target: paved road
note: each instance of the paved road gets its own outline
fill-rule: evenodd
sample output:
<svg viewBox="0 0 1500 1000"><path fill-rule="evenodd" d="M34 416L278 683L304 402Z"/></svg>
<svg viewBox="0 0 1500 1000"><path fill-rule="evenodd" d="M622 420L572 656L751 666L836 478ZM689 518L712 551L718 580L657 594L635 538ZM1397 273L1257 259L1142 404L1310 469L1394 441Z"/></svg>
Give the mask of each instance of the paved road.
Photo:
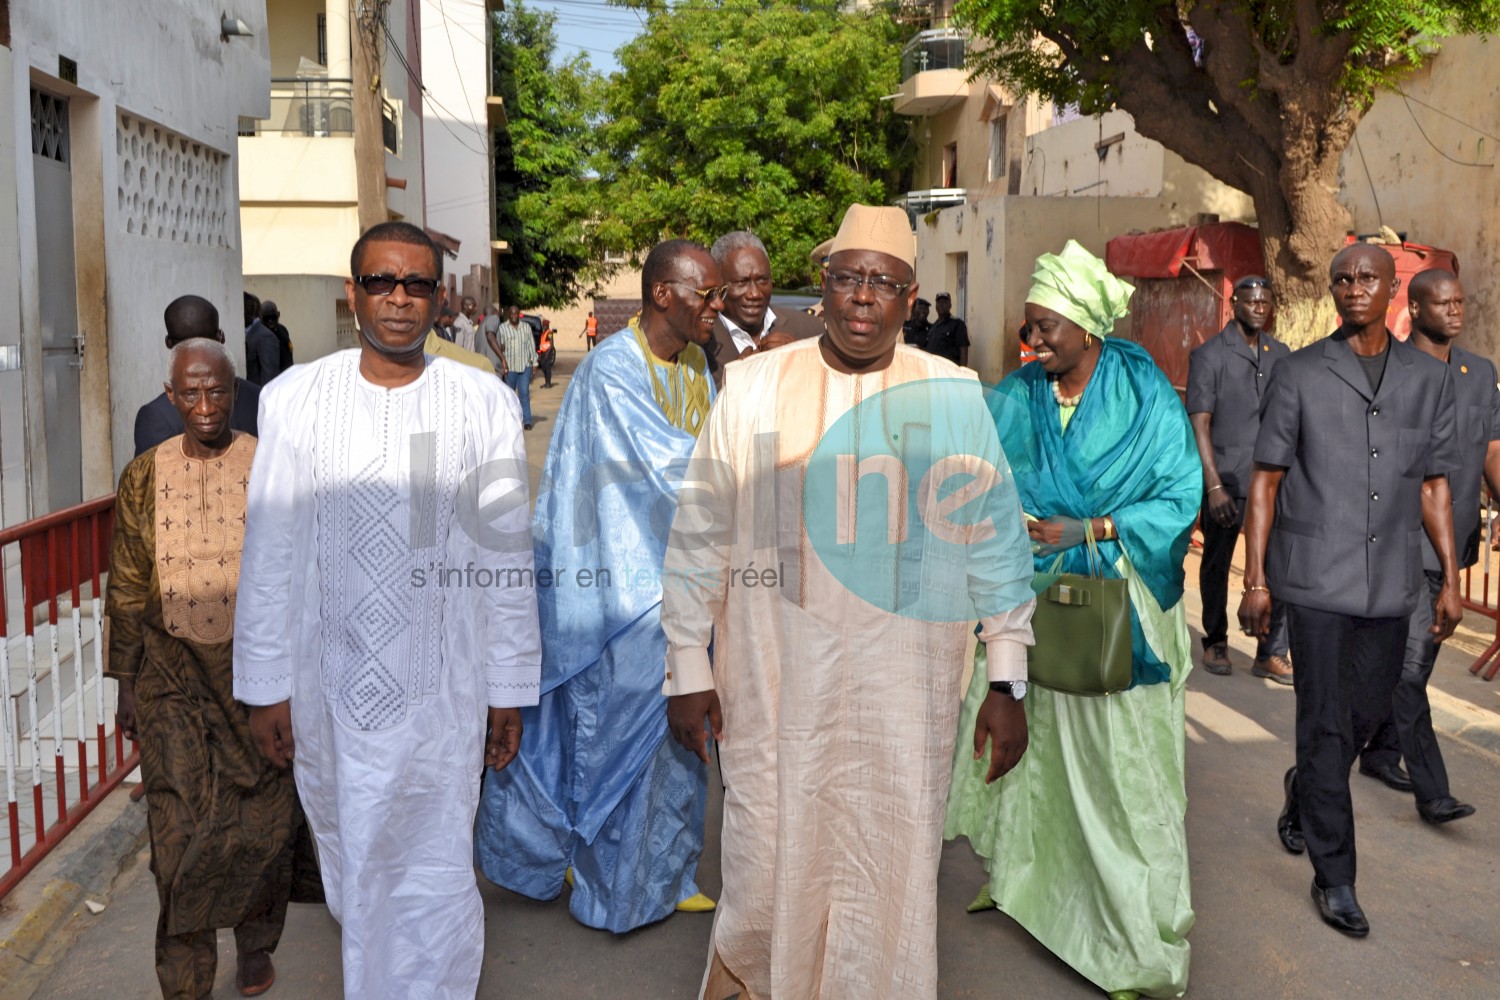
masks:
<svg viewBox="0 0 1500 1000"><path fill-rule="evenodd" d="M1321 924L1307 892L1312 874L1306 860L1282 853L1273 833L1282 773L1292 759L1293 692L1249 676L1249 647L1235 638L1235 675L1223 679L1197 670L1189 680L1189 824L1196 926L1189 996L1197 998L1494 998L1500 990L1500 755L1450 739L1444 743L1455 792L1478 806L1478 816L1439 831L1420 823L1409 799L1360 776L1352 780L1360 835L1360 896L1374 927L1366 941L1348 940ZM657 1000L697 995L711 917L684 914L621 938L587 930L571 921L562 902L536 903L486 885L487 949L480 998L562 997ZM1101 995L999 913L968 916L963 909L984 877L966 843L947 846L940 882L940 995L945 998L1087 998ZM121 877L103 914L76 918L86 926L35 996L49 1000L146 1000L157 995L150 961L156 897L143 852ZM270 1000L337 997L340 984L337 927L322 908L294 907L276 961L281 974ZM1476 633L1462 636L1440 659L1436 683L1443 705L1472 721L1471 733L1500 722L1500 682L1485 685L1462 669L1483 642ZM713 798L701 881L710 895L718 888L717 796ZM233 997L233 944L222 933L218 996ZM562 395L558 389L533 393L537 413L550 417ZM542 419L527 441L539 457L553 424ZM1197 621L1196 593L1188 592L1190 620ZM1195 579L1196 557L1189 556L1189 577Z"/></svg>

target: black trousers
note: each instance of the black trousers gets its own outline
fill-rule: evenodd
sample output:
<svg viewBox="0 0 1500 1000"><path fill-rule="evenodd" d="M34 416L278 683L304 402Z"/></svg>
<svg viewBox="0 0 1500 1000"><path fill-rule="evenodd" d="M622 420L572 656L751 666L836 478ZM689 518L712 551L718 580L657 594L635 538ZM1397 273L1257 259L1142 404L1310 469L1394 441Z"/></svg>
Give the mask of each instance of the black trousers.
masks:
<svg viewBox="0 0 1500 1000"><path fill-rule="evenodd" d="M1383 767L1398 764L1404 756L1418 804L1450 796L1448 778L1433 727L1427 688L1439 648L1428 631L1433 621L1434 604L1442 582L1441 573L1426 572L1424 590L1416 611L1411 616L1402 671L1394 692L1392 711L1362 751L1361 759L1366 766Z"/></svg>
<svg viewBox="0 0 1500 1000"><path fill-rule="evenodd" d="M1207 649L1228 639L1227 599L1228 581L1233 555L1241 530L1240 520L1230 527L1221 526L1211 518L1206 503L1201 511L1200 526L1204 536L1204 544L1199 573L1199 586L1203 608L1203 647ZM1257 659L1263 659L1272 655L1284 656L1288 650L1285 605L1273 599L1270 630L1267 636L1258 640ZM1246 501L1237 499L1242 520Z"/></svg>
<svg viewBox="0 0 1500 1000"><path fill-rule="evenodd" d="M1296 666L1296 806L1318 886L1326 887L1355 885L1356 861L1354 821L1349 786L1350 770L1360 750L1391 712L1392 694L1402 670L1409 617L1361 618L1288 604L1287 611L1291 650Z"/></svg>

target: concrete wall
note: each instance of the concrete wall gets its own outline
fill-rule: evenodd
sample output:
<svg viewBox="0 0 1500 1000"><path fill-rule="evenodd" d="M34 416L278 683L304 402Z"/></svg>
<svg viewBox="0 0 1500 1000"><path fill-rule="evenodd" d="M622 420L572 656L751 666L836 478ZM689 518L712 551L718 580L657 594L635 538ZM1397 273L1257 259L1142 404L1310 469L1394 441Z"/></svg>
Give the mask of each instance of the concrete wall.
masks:
<svg viewBox="0 0 1500 1000"><path fill-rule="evenodd" d="M1362 121L1341 165L1341 199L1350 210L1357 233L1374 233L1382 223L1406 235L1410 241L1452 250L1458 257L1468 305L1467 346L1490 357L1500 357L1500 325L1493 320L1500 305L1500 290L1493 279L1500 264L1500 139L1500 66L1493 41L1467 37L1448 40L1429 67L1401 82L1410 102L1397 93L1383 93Z"/></svg>
<svg viewBox="0 0 1500 1000"><path fill-rule="evenodd" d="M293 342L295 361L300 364L318 359L338 349L336 339L337 304L344 301L344 280L340 273L329 275L294 273L247 275L244 280L245 289L263 300L271 300L276 303Z"/></svg>
<svg viewBox="0 0 1500 1000"><path fill-rule="evenodd" d="M560 350L583 350L586 346L584 332L586 316L594 307L595 298L639 299L641 295L641 271L636 268L626 268L582 294L565 308L554 310L537 310L538 314L550 320L557 333L556 342ZM600 331L601 335L608 332L601 326Z"/></svg>
<svg viewBox="0 0 1500 1000"><path fill-rule="evenodd" d="M37 249L38 218L31 194L35 184L31 147L30 88L35 85L69 99L78 317L88 343L80 376L84 497L108 493L131 452L134 411L161 390L162 308L176 296L190 291L211 298L234 324L239 316L240 232L234 206L239 201L235 167L238 117L264 117L268 112L269 68L263 3L236 0L232 14L248 24L253 35L220 40L221 0L112 0L24 0L11 4L13 54L0 95L6 102L5 170L4 187L16 193L16 217L0 214L0 246L14 239L19 337L23 355L24 445L28 453L25 509L7 501L2 515L9 522L44 512L48 504L38 288L54 276L39 273ZM0 469L7 478L0 493L15 496L12 415L0 433ZM76 63L76 84L59 79L62 57Z"/></svg>
<svg viewBox="0 0 1500 1000"><path fill-rule="evenodd" d="M955 312L967 321L971 342L969 364L986 382L996 382L1017 365L1017 330L1024 320L1024 304L1036 258L1044 253L1059 251L1070 237L1101 257L1107 240L1121 233L1184 224L1201 206L1171 198L1053 198L1016 196L992 198L937 213L931 222L919 219L917 276L922 297L932 300L938 291L954 291L957 254L967 254L967 300L962 311L955 302ZM1117 335L1128 336L1128 318L1116 328Z"/></svg>
<svg viewBox="0 0 1500 1000"><path fill-rule="evenodd" d="M1162 197L1199 205L1198 212L1217 213L1223 221L1246 221L1254 219L1254 206L1249 196L1221 184L1204 171L1135 131L1132 115L1117 110L1096 118L1081 118L1037 132L1027 139L1020 192L1027 195L1150 198ZM1102 161L1097 146L1101 141L1123 134L1124 138L1107 146Z"/></svg>
<svg viewBox="0 0 1500 1000"><path fill-rule="evenodd" d="M264 0L266 21L273 27L269 51L271 75L278 78L291 78L297 75L300 58L317 61L317 17L325 12L325 4L319 0ZM344 61L348 59L349 40L344 38L341 45ZM331 50L339 40L331 37L327 43ZM338 60L335 52L333 59Z"/></svg>
<svg viewBox="0 0 1500 1000"><path fill-rule="evenodd" d="M424 81L427 87L424 170L427 194L427 225L460 240L459 258L446 263L447 270L467 275L472 265L490 266L490 147L485 102L489 88L488 17L484 0L430 0L421 5Z"/></svg>

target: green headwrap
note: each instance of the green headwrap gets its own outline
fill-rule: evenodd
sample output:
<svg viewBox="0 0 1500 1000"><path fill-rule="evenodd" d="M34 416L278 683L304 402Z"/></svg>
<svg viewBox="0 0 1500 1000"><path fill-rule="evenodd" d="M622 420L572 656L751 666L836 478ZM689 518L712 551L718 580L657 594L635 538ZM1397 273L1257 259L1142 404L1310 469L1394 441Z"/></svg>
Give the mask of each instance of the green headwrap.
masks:
<svg viewBox="0 0 1500 1000"><path fill-rule="evenodd" d="M1088 333L1103 337L1112 333L1116 321L1126 316L1133 287L1110 273L1104 262L1070 238L1060 254L1045 254L1037 259L1032 286L1025 301L1050 309L1075 323Z"/></svg>

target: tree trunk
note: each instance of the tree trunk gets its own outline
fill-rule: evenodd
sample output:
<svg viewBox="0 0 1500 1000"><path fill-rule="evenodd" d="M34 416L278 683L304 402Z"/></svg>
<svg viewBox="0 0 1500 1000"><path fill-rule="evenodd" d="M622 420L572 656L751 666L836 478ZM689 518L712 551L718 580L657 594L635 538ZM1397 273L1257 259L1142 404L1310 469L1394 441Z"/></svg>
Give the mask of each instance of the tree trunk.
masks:
<svg viewBox="0 0 1500 1000"><path fill-rule="evenodd" d="M1278 303L1277 337L1296 349L1330 333L1337 323L1328 289L1328 270L1333 257L1345 244L1349 215L1330 190L1305 175L1288 179L1287 188L1280 176L1252 184L1249 193L1254 201L1266 268ZM1295 168L1283 166L1282 177Z"/></svg>

